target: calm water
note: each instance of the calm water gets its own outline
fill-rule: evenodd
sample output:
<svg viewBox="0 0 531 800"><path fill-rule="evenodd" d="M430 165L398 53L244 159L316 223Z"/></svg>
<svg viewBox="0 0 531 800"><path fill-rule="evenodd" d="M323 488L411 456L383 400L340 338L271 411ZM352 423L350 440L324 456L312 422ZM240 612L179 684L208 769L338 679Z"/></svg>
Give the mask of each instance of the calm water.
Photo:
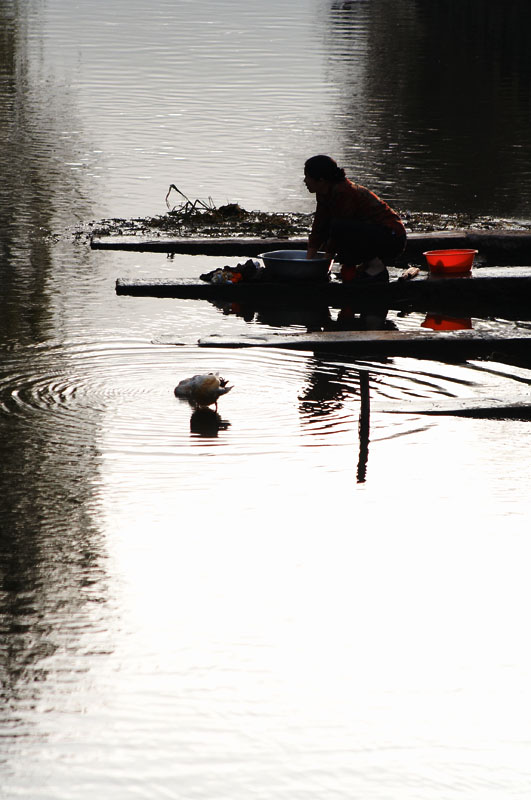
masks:
<svg viewBox="0 0 531 800"><path fill-rule="evenodd" d="M30 0L0 3L0 310L0 455L3 463L0 502L0 798L45 800L140 797L212 800L359 798L394 800L528 798L531 781L531 655L526 635L529 603L530 434L527 421L424 416L433 403L530 398L531 371L492 362L455 365L395 358L376 362L290 351L197 349L200 335L294 329L315 322L302 314L261 313L250 320L205 303L115 296L117 276L192 277L221 264L217 259L92 251L71 236L72 227L105 217L164 213L167 187L174 182L190 196L266 210L312 210L300 176L307 155L326 151L401 209L465 212L531 219L528 4L301 0L173 2ZM178 379L203 370L220 370L236 387L218 405L223 424L215 431L196 427L190 408L172 395ZM474 319L475 329L495 331L531 323ZM417 329L425 315L387 316L400 329ZM183 345L153 344L167 336Z"/></svg>

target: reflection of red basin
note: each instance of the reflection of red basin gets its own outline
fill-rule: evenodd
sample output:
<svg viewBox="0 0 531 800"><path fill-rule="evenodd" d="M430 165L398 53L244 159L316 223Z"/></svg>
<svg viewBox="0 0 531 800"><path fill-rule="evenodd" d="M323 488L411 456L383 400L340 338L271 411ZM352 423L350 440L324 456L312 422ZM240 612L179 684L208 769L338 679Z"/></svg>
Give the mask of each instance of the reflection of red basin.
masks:
<svg viewBox="0 0 531 800"><path fill-rule="evenodd" d="M430 328L434 330L447 331L467 329L472 329L472 322L471 318L457 318L445 316L439 314L427 313L425 320L421 323L421 327Z"/></svg>
<svg viewBox="0 0 531 800"><path fill-rule="evenodd" d="M430 267L430 271L436 273L462 273L469 272L473 264L474 256L479 251L468 249L450 249L448 250L437 250L427 251L423 253Z"/></svg>

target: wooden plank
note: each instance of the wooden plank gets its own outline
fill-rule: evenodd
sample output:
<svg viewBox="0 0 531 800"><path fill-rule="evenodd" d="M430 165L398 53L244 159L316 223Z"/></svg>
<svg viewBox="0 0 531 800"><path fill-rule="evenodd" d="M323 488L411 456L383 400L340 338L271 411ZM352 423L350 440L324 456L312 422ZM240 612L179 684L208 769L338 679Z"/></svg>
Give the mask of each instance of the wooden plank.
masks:
<svg viewBox="0 0 531 800"><path fill-rule="evenodd" d="M470 330L447 332L435 332L422 329L417 331L321 331L310 333L277 334L273 333L250 334L232 337L215 334L198 340L199 347L226 348L260 347L290 349L318 352L347 352L358 357L389 356L401 356L421 358L463 360L478 357L487 357L495 353L530 353L531 336L519 335L512 332L493 336ZM168 344L179 344L166 337L156 342Z"/></svg>
<svg viewBox="0 0 531 800"><path fill-rule="evenodd" d="M237 348L258 347L288 349L317 352L344 352L359 358L403 356L407 357L462 361L473 358L498 357L507 354L523 356L528 359L531 352L531 336L520 335L513 333L499 334L494 336L468 330L448 332L435 332L422 329L414 332L388 331L321 331L309 333L278 334L274 333L247 334L232 337L215 334L198 340L198 346L208 348ZM180 345L184 343L170 336L163 336L153 341L157 344Z"/></svg>
<svg viewBox="0 0 531 800"><path fill-rule="evenodd" d="M254 309L269 306L299 308L306 305L326 305L339 308L348 305L358 310L373 305L395 307L409 304L421 309L461 311L466 316L479 316L495 313L514 319L528 319L531 312L531 268L475 268L469 277L445 277L423 276L407 281L396 279L384 284L362 286L356 283L344 284L336 279L319 283L309 282L293 282L277 283L261 281L230 284L215 284L194 280L173 279L167 280L133 279L117 279L116 294L121 295L175 298L247 304Z"/></svg>
<svg viewBox="0 0 531 800"><path fill-rule="evenodd" d="M197 254L217 256L238 256L255 257L263 252L279 249L306 249L307 237L292 237L287 239L247 237L188 237L145 235L123 235L93 236L89 242L92 249L114 249L134 251L167 252L179 254ZM409 233L404 254L391 263L401 264L411 261L424 265L423 251L431 249L466 248L479 250L478 261L493 264L531 264L531 232L527 230L493 230L489 231L469 229L465 230L439 231L427 233Z"/></svg>
<svg viewBox="0 0 531 800"><path fill-rule="evenodd" d="M287 239L247 237L191 237L145 236L140 234L123 236L113 235L91 238L90 245L92 249L123 250L143 252L169 252L177 254L221 256L237 256L254 257L270 250L306 249L308 237L294 237Z"/></svg>
<svg viewBox="0 0 531 800"><path fill-rule="evenodd" d="M424 401L400 402L400 404L391 405L384 401L373 401L372 407L375 412L408 415L441 416L455 416L488 419L506 419L529 420L531 416L531 395L529 391L525 397L503 398L450 398L443 401Z"/></svg>

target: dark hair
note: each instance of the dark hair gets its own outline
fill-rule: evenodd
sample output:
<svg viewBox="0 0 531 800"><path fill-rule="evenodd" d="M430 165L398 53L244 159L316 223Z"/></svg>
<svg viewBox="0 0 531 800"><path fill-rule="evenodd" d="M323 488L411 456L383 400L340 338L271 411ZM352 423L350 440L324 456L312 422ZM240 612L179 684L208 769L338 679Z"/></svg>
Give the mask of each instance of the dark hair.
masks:
<svg viewBox="0 0 531 800"><path fill-rule="evenodd" d="M324 179L335 183L344 180L346 176L344 169L340 168L334 159L326 155L317 155L308 159L305 163L304 167L305 173L309 174L314 180Z"/></svg>

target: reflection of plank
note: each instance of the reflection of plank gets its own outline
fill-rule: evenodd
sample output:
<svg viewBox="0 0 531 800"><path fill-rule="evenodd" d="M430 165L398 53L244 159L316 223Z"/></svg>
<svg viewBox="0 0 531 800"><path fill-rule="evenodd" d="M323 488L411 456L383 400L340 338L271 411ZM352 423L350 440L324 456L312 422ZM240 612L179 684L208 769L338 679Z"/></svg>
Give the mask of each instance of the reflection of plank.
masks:
<svg viewBox="0 0 531 800"><path fill-rule="evenodd" d="M387 331L322 331L311 333L241 335L234 337L213 335L200 339L198 343L201 347L227 348L256 347L281 348L318 351L340 349L356 355L392 355L431 356L435 353L440 354L470 357L474 353L485 355L497 351L518 348L529 348L531 344L531 337L521 336L510 333L493 336L474 331L434 332L421 330L413 332Z"/></svg>

